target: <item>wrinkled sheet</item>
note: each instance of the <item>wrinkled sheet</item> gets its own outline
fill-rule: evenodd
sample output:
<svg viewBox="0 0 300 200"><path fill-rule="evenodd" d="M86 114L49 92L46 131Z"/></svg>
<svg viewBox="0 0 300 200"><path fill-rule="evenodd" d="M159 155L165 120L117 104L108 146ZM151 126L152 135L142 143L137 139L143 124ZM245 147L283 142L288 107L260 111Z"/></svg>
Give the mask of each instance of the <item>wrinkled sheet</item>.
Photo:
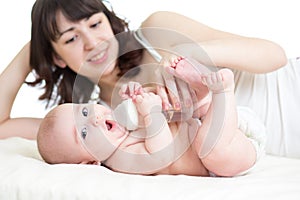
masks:
<svg viewBox="0 0 300 200"><path fill-rule="evenodd" d="M38 152L36 142L20 138L11 138L4 140L0 140L0 200L15 200L19 199L38 200L67 200L74 199L78 200L103 199L117 200L124 199L136 200L159 199L169 200L212 199L248 200L265 199L279 200L283 199L294 200L300 200L300 159L295 159L266 155L251 172L242 176L229 178L211 177L196 177L181 175L176 176L172 175L148 176L132 175L116 173L102 167L94 165L72 165L68 164L50 165L45 163L41 158Z"/></svg>

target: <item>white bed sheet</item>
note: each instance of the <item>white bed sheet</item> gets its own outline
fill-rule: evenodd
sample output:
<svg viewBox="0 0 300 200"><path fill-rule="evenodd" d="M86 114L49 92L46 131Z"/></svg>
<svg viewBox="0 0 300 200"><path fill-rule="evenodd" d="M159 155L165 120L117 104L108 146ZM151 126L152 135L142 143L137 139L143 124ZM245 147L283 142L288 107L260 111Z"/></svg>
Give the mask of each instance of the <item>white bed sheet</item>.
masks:
<svg viewBox="0 0 300 200"><path fill-rule="evenodd" d="M275 200L288 199L286 200L300 199L300 159L293 159L266 155L249 174L243 176L231 178L195 177L182 175L176 176L168 175L152 176L129 175L112 172L105 168L93 165L70 165L64 164L54 165L50 165L43 162L38 152L35 141L18 138L10 138L5 140L0 140L0 200L49 200L68 200L75 199L79 200L102 199L109 199L152 200L162 199L167 200L186 199L184 200L197 199L222 199L239 200L270 199Z"/></svg>

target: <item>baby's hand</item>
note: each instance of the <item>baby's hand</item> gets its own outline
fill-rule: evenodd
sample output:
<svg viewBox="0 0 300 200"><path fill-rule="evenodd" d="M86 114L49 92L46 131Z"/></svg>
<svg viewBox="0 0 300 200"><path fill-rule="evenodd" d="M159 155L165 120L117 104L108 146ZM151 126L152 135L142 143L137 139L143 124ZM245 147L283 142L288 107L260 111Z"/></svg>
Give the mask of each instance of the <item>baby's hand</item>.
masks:
<svg viewBox="0 0 300 200"><path fill-rule="evenodd" d="M122 85L120 91L119 90L119 95L120 95L122 99L128 99L130 98L134 100L136 97L136 95L140 95L140 94L144 93L144 91L141 84L137 82L129 81L131 82Z"/></svg>
<svg viewBox="0 0 300 200"><path fill-rule="evenodd" d="M144 117L150 114L150 113L161 112L162 110L162 102L161 97L151 92L147 92L149 93L144 93L137 95L135 100L134 102L139 113Z"/></svg>

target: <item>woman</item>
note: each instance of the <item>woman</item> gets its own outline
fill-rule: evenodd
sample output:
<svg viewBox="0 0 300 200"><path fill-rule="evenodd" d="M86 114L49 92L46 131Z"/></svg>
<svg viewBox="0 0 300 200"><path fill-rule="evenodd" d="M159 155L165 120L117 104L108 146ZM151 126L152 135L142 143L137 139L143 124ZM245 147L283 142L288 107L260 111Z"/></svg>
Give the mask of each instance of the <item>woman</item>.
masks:
<svg viewBox="0 0 300 200"><path fill-rule="evenodd" d="M20 136L35 139L41 119L23 118L11 119L10 114L13 103L17 93L29 72L33 70L36 75L36 80L30 85L44 84L45 92L40 98L54 104L75 101L83 102L89 99L96 83L101 89L100 97L103 102L110 103L113 90L122 75L134 76L138 73L140 78L148 74L141 68L130 73L132 68L150 63L158 63L150 53L142 48L133 35L128 30L127 23L105 7L101 0L85 0L81 1L71 0L36 0L32 10L32 33L31 42L24 47L0 76L0 96L7 97L0 102L0 139L12 136ZM197 46L204 50L210 61L216 66L220 66L242 71L257 73L264 73L273 71L285 65L286 61L285 53L280 46L269 41L255 38L248 38L213 29L179 14L168 12L157 12L148 17L140 27L146 30L156 26L156 30L169 30L185 37L169 37L169 34L155 34L145 31L144 36L151 44L157 47L157 52L164 57L166 51L160 49L172 50L176 49L183 49L191 45L184 45L192 41L197 42ZM134 50L127 53L128 48ZM79 86L84 84L84 90Z"/></svg>

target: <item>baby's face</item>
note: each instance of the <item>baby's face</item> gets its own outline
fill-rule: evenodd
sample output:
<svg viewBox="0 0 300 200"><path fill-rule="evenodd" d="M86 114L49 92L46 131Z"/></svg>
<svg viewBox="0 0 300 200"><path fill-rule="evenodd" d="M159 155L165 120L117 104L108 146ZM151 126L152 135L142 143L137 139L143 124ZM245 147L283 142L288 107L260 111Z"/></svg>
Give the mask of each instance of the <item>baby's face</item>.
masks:
<svg viewBox="0 0 300 200"><path fill-rule="evenodd" d="M65 129L74 130L73 133L76 132L76 134L72 134L70 131L70 137L76 137L74 141L78 141L78 148L83 148L89 152L96 161L103 161L107 159L120 145L125 139L128 135L128 132L115 121L113 119L111 110L101 105L95 104L64 104L56 108L58 113L56 115L62 123L63 121L61 129Z"/></svg>

